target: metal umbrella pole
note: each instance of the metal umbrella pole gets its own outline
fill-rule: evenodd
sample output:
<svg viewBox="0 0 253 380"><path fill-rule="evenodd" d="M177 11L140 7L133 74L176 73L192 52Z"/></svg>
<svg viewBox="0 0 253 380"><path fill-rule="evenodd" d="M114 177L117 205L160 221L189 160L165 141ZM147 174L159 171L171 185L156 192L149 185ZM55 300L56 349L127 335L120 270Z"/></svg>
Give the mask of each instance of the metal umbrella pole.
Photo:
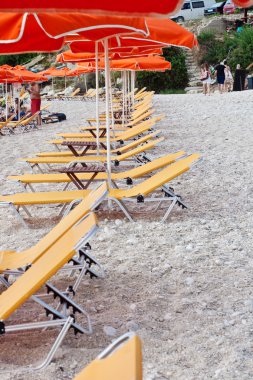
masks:
<svg viewBox="0 0 253 380"><path fill-rule="evenodd" d="M8 94L7 79L5 82L5 101L6 115L6 122L7 120L8 106Z"/></svg>
<svg viewBox="0 0 253 380"><path fill-rule="evenodd" d="M96 135L97 151L97 155L99 155L99 144L100 146L99 139L99 131L100 127L99 116L99 77L98 58L98 41L96 41L95 44L95 54L96 72Z"/></svg>
<svg viewBox="0 0 253 380"><path fill-rule="evenodd" d="M111 156L110 135L110 86L110 82L109 78L110 74L110 67L108 49L108 40L107 37L104 41L105 57L105 84L106 92L105 96L106 110L106 134L107 154L107 166L108 182L108 186L112 188L111 173Z"/></svg>

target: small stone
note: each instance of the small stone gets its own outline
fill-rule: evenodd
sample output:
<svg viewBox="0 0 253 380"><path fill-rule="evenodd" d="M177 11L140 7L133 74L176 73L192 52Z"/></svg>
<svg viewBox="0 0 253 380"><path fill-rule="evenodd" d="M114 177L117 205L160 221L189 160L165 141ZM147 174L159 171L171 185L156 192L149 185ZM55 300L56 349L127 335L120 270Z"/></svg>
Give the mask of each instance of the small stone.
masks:
<svg viewBox="0 0 253 380"><path fill-rule="evenodd" d="M115 225L118 226L122 225L123 221L122 223L122 220L118 219L115 220Z"/></svg>
<svg viewBox="0 0 253 380"><path fill-rule="evenodd" d="M139 330L139 326L136 322L131 320L132 321L128 321L126 324L126 328L129 330L127 331L137 331Z"/></svg>
<svg viewBox="0 0 253 380"><path fill-rule="evenodd" d="M194 279L190 277L187 277L185 280L185 284L188 286L190 286L194 283Z"/></svg>
<svg viewBox="0 0 253 380"><path fill-rule="evenodd" d="M135 311L137 307L136 304L132 304L129 306L130 310Z"/></svg>
<svg viewBox="0 0 253 380"><path fill-rule="evenodd" d="M187 250L185 251L192 251L193 247L191 244L188 244L185 249Z"/></svg>
<svg viewBox="0 0 253 380"><path fill-rule="evenodd" d="M112 336L112 337L116 335L117 331L114 327L110 326L104 326L103 330L106 335L108 336Z"/></svg>

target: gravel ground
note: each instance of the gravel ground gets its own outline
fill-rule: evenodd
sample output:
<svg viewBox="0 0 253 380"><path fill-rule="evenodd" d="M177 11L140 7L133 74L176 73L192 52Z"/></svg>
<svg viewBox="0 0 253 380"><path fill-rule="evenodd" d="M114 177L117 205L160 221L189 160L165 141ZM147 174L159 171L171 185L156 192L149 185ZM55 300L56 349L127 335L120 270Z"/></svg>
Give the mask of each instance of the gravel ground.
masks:
<svg viewBox="0 0 253 380"><path fill-rule="evenodd" d="M22 374L17 366L34 363L42 359L54 339L54 332L33 332L26 335L0 337L0 367L12 372L0 375L1 380L14 379L71 379L107 345L116 337L129 330L137 331L143 342L144 380L188 379L252 379L253 345L252 229L253 223L252 211L253 193L252 177L253 165L252 161L253 143L252 131L253 119L252 107L253 91L246 91L242 93L214 94L206 98L202 94L154 96L157 113L163 113L167 116L158 126L167 140L152 152L153 157L183 149L188 153L199 152L204 159L191 170L172 182L175 191L182 196L189 206L187 210L175 209L166 224L159 224L159 216L149 211L142 215L135 214L138 221L134 224L128 223L120 213L101 214L100 230L92 242L93 253L106 269L106 279L85 280L80 287L76 300L90 312L94 330L93 335L76 338L69 332L54 361L46 370L36 373ZM53 149L44 142L53 137L57 131L73 131L85 123L85 118L94 114L94 103L58 102L53 105L54 110L67 113L67 122L43 126L43 130L20 135L2 137L1 160L3 164L1 172L1 194L21 190L19 186L5 180L7 175L27 172L26 164L15 162L18 157L30 156L35 152ZM59 208L43 206L34 211L29 230L21 226L7 209L0 209L1 231L1 249L24 249L36 243L57 221L57 212ZM11 320L23 319L27 314L42 313L28 303ZM58 275L55 281L58 286L66 286L66 279Z"/></svg>

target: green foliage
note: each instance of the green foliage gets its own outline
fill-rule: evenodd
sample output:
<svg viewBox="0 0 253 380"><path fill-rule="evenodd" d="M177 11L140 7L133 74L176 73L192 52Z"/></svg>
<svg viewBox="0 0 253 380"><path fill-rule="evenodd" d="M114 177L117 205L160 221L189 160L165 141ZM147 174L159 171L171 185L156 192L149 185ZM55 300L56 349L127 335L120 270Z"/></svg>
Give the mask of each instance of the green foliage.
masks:
<svg viewBox="0 0 253 380"><path fill-rule="evenodd" d="M0 65L7 64L11 66L21 65L25 63L34 58L37 54L33 54L31 53L29 54L11 55L0 55Z"/></svg>
<svg viewBox="0 0 253 380"><path fill-rule="evenodd" d="M224 35L223 40L217 40L213 32L209 32L201 33L198 38L199 43L200 47L200 63L207 62L210 64L216 64L226 58L233 71L239 62L242 68L246 68L249 64L253 62L253 28L248 27L244 27L243 31L239 33L235 32Z"/></svg>
<svg viewBox="0 0 253 380"><path fill-rule="evenodd" d="M170 61L172 65L172 69L163 73L155 72L139 72L137 75L137 86L140 88L145 87L149 90L152 90L158 93L164 91L171 89L182 89L186 87L188 83L188 76L187 69L185 61L185 55L181 48L172 47L165 50L163 55L167 61Z"/></svg>

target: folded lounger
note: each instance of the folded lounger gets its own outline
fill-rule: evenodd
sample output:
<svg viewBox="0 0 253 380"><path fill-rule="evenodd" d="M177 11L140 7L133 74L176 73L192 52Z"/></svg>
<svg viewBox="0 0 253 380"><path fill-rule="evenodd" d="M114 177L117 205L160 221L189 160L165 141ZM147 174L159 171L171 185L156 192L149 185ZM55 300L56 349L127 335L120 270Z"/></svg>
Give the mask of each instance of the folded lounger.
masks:
<svg viewBox="0 0 253 380"><path fill-rule="evenodd" d="M44 164L44 165L57 164L72 164L92 162L97 161L101 163L106 163L108 157L104 156L86 155L85 156L69 157L40 157L28 158L20 159L20 161L24 161L28 163L33 170L36 166L38 170L43 173L43 168L39 165ZM164 140L164 138L159 138L161 139L152 140L147 143L129 151L123 154L115 156L111 156L111 162L113 162L115 166L119 166L120 162L127 160L136 160L137 162L141 162L139 155L150 149L154 148L158 144ZM49 166L50 170L52 168Z"/></svg>
<svg viewBox="0 0 253 380"><path fill-rule="evenodd" d="M0 334L3 335L12 332L54 327L61 327L61 330L48 355L45 361L35 369L40 369L48 365L51 361L56 351L60 345L69 329L72 328L75 334L82 333L90 334L92 330L89 317L85 310L74 301L69 294L62 292L48 282L75 254L75 252L86 244L98 229L95 215L92 213L86 216L79 223L75 225L53 245L26 271L11 285L6 281L9 288L0 295ZM9 324L8 318L22 306L30 297L45 310L46 316L53 316L51 320L40 320L35 322L34 312L32 315L32 322L17 324L18 325ZM48 298L41 298L40 295L34 294L44 285L46 286L48 293L52 293L53 298L59 298L61 308L56 308L51 304L46 303ZM76 318L78 313L85 315L88 323L86 329L77 323ZM29 334L26 338L29 339Z"/></svg>
<svg viewBox="0 0 253 380"><path fill-rule="evenodd" d="M34 246L22 252L10 251L0 251L0 274L7 270L12 270L20 268L25 268L29 265L34 263L53 245L77 223L86 215L97 208L105 199L108 192L106 183L103 183L95 190L91 192L72 210L48 233ZM90 259L86 253L85 259Z"/></svg>
<svg viewBox="0 0 253 380"><path fill-rule="evenodd" d="M109 346L93 361L73 379L76 380L142 380L142 359L141 342L139 337L132 333L127 333L117 339Z"/></svg>
<svg viewBox="0 0 253 380"><path fill-rule="evenodd" d="M129 213L124 203L125 200L131 201L137 201L137 203L158 201L160 206L160 202L169 201L172 203L161 221L165 221L176 204L185 208L187 208L179 196L174 194L173 190L165 185L167 183L190 169L190 165L199 159L199 154L192 154L192 155L177 161L149 178L129 189L109 189L109 198L117 203L130 221L134 221ZM65 203L82 198L89 194L89 190L77 190L75 191L64 191L29 193L21 193L5 196L0 196L0 206L10 206L14 209L28 205L58 203ZM151 193L161 187L164 192L164 198L144 198L146 195Z"/></svg>
<svg viewBox="0 0 253 380"><path fill-rule="evenodd" d="M162 168L169 165L181 157L186 154L183 150L178 152L166 155L149 162L126 171L111 173L111 177L112 181L116 183L121 180L126 180L128 184L133 183L133 179L139 178L148 175L153 172ZM71 183L71 181L67 174L50 173L48 174L27 174L16 176L9 176L8 179L10 180L17 181L23 184L25 188L29 186L32 191L35 191L32 184L47 183ZM88 182L92 177L94 173L81 173L76 175L79 179ZM98 173L94 180L99 181L107 180L108 178L107 173Z"/></svg>

